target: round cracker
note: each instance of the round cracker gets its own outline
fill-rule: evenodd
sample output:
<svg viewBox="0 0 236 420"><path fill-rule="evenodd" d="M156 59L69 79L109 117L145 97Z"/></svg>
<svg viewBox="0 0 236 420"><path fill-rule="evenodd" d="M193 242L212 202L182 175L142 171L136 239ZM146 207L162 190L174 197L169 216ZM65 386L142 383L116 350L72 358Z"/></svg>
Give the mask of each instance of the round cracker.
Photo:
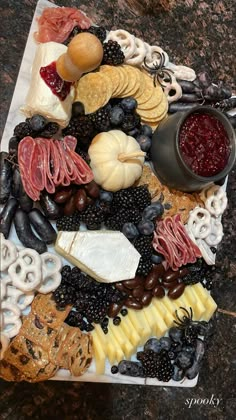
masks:
<svg viewBox="0 0 236 420"><path fill-rule="evenodd" d="M154 86L152 80L152 79L144 77L144 89L142 94L136 98L139 106L145 103L152 97L154 90Z"/></svg>
<svg viewBox="0 0 236 420"><path fill-rule="evenodd" d="M120 84L117 88L115 92L113 92L112 97L116 97L122 93L126 88L128 86L129 80L127 75L125 71L123 71L123 67L121 66L117 66L116 68L119 73L120 77Z"/></svg>
<svg viewBox="0 0 236 420"><path fill-rule="evenodd" d="M162 100L160 104L159 102L159 105L154 107L150 109L140 109L138 106L137 111L137 113L144 119L148 121L152 121L154 122L158 121L163 118L166 114L168 110L168 102L165 95L164 95Z"/></svg>
<svg viewBox="0 0 236 420"><path fill-rule="evenodd" d="M131 66L125 65L121 67L121 70L127 75L128 81L127 85L125 86L119 95L115 95L118 97L124 97L131 96L137 91L138 87L137 88L138 77L136 71L135 72L136 69Z"/></svg>
<svg viewBox="0 0 236 420"><path fill-rule="evenodd" d="M118 70L115 66L105 65L101 65L99 69L99 72L104 73L111 79L113 91L112 89L112 97L113 95L113 94L117 89L120 86L121 80L120 72Z"/></svg>
<svg viewBox="0 0 236 420"><path fill-rule="evenodd" d="M93 73L89 73L82 77L79 81L76 92L76 96L75 101L79 101L83 103L85 108L85 114L89 114L95 112L102 107L108 102L111 97L112 91L112 83L110 79L105 73L95 72Z"/></svg>
<svg viewBox="0 0 236 420"><path fill-rule="evenodd" d="M164 93L163 92L162 88L159 86L158 87L154 87L153 94L146 102L142 104L138 104L138 108L144 110L151 109L158 106L161 102L162 102Z"/></svg>

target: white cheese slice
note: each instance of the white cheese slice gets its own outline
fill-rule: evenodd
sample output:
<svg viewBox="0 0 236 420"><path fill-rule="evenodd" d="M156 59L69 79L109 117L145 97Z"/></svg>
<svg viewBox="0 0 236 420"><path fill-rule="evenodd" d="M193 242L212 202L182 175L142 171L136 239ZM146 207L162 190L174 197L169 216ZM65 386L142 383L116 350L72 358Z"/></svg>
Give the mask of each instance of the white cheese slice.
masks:
<svg viewBox="0 0 236 420"><path fill-rule="evenodd" d="M55 250L73 264L77 266L83 271L88 274L96 280L102 282L111 283L134 278L140 259L140 255L127 238L120 232L116 231L98 230L100 231L59 232L56 243Z"/></svg>
<svg viewBox="0 0 236 420"><path fill-rule="evenodd" d="M57 60L59 56L66 52L67 48L65 45L54 42L50 42L46 43L42 43L38 46L32 67L31 80L29 90L26 97L25 104L21 109L21 110L28 118L35 114L39 114L42 115L51 121L57 122L61 127L65 127L69 122L71 115L71 109L75 94L74 86L71 85L70 92L63 101L58 98L47 85L40 74L40 68L48 65Z"/></svg>

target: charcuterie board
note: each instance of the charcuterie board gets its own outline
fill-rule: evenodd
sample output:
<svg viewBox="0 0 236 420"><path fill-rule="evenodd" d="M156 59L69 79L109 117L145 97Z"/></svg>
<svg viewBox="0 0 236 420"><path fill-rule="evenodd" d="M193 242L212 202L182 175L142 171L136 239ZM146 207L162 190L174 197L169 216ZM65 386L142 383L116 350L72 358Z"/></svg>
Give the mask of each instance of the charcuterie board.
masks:
<svg viewBox="0 0 236 420"><path fill-rule="evenodd" d="M45 0L40 0L37 5L30 30L18 76L11 104L5 128L1 142L1 151L8 151L8 144L9 140L12 136L14 127L24 120L24 116L20 110L25 102L25 98L22 92L26 95L30 84L32 63L37 49L37 45L33 35L37 30L37 19L42 13L45 8L55 7L55 5ZM100 374L96 373L96 367L94 359L87 372L80 376L75 376L71 375L70 371L65 369L59 369L55 375L50 379L54 380L75 381L97 382L147 385L164 386L187 387L193 387L197 385L198 376L191 380L186 378L179 382L171 380L164 382L159 381L155 378L134 377L123 375L119 373L111 374L111 365L106 359L105 364L105 370L104 374ZM20 250L21 244L12 225L9 238ZM50 252L55 253L55 248L49 245L48 250ZM92 109L93 103L88 101L88 109ZM68 264L68 260L63 259L63 265ZM134 87L129 92L135 92L135 85ZM166 112L165 107L159 112ZM135 350L142 351L141 346ZM147 115L146 111L144 106L144 115ZM130 360L135 360L134 355ZM82 88L79 94L83 94ZM223 189L227 186L225 182ZM161 94L163 92L160 87ZM55 228L55 223L52 224ZM116 76L114 71L114 77ZM108 94L106 90L105 94ZM145 121L145 117L142 119Z"/></svg>

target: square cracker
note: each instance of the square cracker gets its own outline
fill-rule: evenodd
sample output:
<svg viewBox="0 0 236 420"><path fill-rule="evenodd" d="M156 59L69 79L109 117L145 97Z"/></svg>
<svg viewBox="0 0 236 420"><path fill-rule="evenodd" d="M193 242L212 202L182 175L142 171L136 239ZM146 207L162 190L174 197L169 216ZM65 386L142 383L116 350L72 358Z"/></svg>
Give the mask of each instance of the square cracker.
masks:
<svg viewBox="0 0 236 420"><path fill-rule="evenodd" d="M66 318L71 310L71 306L69 305L63 310L58 310L56 307L56 303L52 297L52 294L45 295L43 294L38 294L34 299L31 308L31 312L39 317L42 323L52 328L59 328Z"/></svg>
<svg viewBox="0 0 236 420"><path fill-rule="evenodd" d="M21 330L22 335L26 338L31 341L35 344L42 347L46 351L48 351L52 345L58 332L58 330L52 328L42 322L38 315L33 314L35 313L31 313L23 320L23 324Z"/></svg>

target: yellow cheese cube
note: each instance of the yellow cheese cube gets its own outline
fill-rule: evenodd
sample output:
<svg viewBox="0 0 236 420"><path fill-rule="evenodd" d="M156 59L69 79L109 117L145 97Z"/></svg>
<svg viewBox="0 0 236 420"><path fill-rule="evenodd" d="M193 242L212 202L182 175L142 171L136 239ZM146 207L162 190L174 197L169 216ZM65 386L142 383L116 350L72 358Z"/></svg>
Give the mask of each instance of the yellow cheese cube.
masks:
<svg viewBox="0 0 236 420"><path fill-rule="evenodd" d="M154 298L152 301L153 304L161 315L162 318L166 325L170 328L170 327L173 323L173 319L174 320L173 316L166 306L162 303L162 299Z"/></svg>
<svg viewBox="0 0 236 420"><path fill-rule="evenodd" d="M205 302L202 302L200 297L198 295L195 290L195 285L191 286L188 286L189 290L190 293L194 295L196 299L196 303L193 309L193 317L194 321L195 319L200 320L202 317L204 313L206 308L205 307Z"/></svg>
<svg viewBox="0 0 236 420"><path fill-rule="evenodd" d="M129 339L130 341L133 345L135 347L139 346L141 339L138 333L134 328L128 316L124 316L126 317L122 318L122 322L120 323L120 327L121 327L124 333Z"/></svg>
<svg viewBox="0 0 236 420"><path fill-rule="evenodd" d="M116 360L116 344L114 345L110 336L109 338L109 333L105 335L100 325L98 324L94 324L95 330L103 347L103 349L111 364L114 364Z"/></svg>
<svg viewBox="0 0 236 420"><path fill-rule="evenodd" d="M127 359L130 359L131 356L136 350L130 342L128 338L124 333L121 328L118 327L120 326L116 326L112 323L109 323L109 328L114 335L117 341L119 342L120 346L124 353Z"/></svg>
<svg viewBox="0 0 236 420"><path fill-rule="evenodd" d="M145 343L147 339L151 336L151 329L147 321L142 312L142 310L134 311L136 310L129 310L128 313L129 318L133 326L133 327L138 333L141 339L140 344L141 345Z"/></svg>
<svg viewBox="0 0 236 420"><path fill-rule="evenodd" d="M93 341L93 345L95 360L96 368L96 372L99 376L100 375L104 374L105 370L105 367L106 355L104 351L103 346L100 341L98 336L95 330L92 331Z"/></svg>

